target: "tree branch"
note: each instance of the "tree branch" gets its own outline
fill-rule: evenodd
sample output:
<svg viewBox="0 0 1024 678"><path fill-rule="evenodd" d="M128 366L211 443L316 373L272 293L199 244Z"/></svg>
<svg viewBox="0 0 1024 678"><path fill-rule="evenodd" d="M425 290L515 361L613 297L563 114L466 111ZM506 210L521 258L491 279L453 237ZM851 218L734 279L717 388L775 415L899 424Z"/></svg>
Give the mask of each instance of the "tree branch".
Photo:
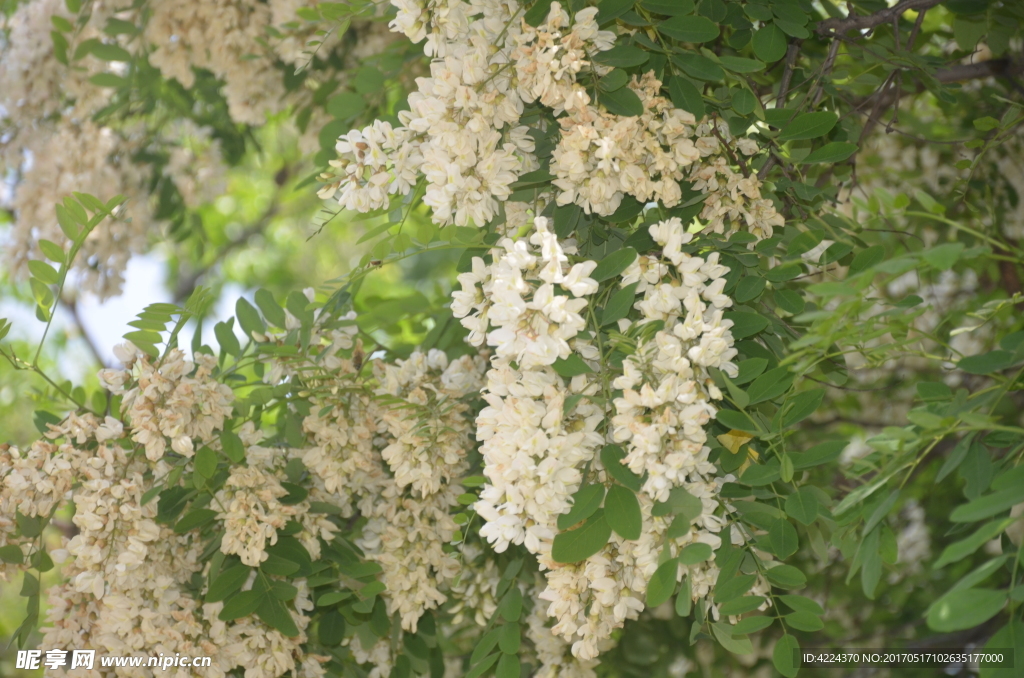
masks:
<svg viewBox="0 0 1024 678"><path fill-rule="evenodd" d="M180 303L186 299L192 294L200 279L222 260L230 252L242 246L252 237L263 231L277 214L279 209L279 202L275 199L261 217L253 224L244 230L237 236L228 241L217 253L217 258L208 264L182 274L175 286L173 297L175 303Z"/></svg>
<svg viewBox="0 0 1024 678"><path fill-rule="evenodd" d="M878 26L898 20L904 12L913 10L922 11L938 5L943 0L901 0L896 5L872 14L866 15L849 16L845 18L832 18L819 22L816 27L816 33L823 36L839 36L851 30L857 30L872 29Z"/></svg>

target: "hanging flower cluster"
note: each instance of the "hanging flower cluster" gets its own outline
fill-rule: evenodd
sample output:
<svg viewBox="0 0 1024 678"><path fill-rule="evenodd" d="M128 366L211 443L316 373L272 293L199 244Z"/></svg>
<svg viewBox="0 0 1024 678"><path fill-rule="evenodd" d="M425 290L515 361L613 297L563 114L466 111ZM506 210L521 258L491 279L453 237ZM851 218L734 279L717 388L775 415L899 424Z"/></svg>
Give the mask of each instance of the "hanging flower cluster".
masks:
<svg viewBox="0 0 1024 678"><path fill-rule="evenodd" d="M521 122L525 104L539 99L553 106L563 106L566 93L571 93L576 74L589 65L588 53L610 48L615 34L597 29L594 7L577 13L572 23L558 3L553 3L546 23L535 29L523 23L518 3L487 0L470 3L445 0L423 7L416 3L396 3L400 12L391 25L417 42L428 35L424 51L433 58L430 78L417 79L418 91L409 95L409 110L399 112L400 128L381 121L342 136L337 143L338 159L331 161L332 169L320 177L326 184L319 192L322 198L336 197L343 207L366 212L385 206L390 195L408 193L421 174L426 182L424 202L430 207L435 223L483 226L494 218L520 175L538 168L534 140Z"/></svg>
<svg viewBox="0 0 1024 678"><path fill-rule="evenodd" d="M722 309L732 304L722 292L727 271L713 252L705 259L680 251L692 238L678 218L651 225L650 234L663 249L660 256L641 256L623 273L622 286L637 283L637 329L656 321L664 324L651 340L640 341L616 378L592 341L594 326L587 333L588 298L598 291L593 260L567 265L575 247L559 242L542 216L528 239L503 239L491 252L492 264L475 259L472 271L459 276L463 289L454 295L453 312L471 332L469 342L494 348L484 396L488 405L477 417L477 438L483 442L484 472L488 480L475 507L486 523L479 533L501 553L511 544L524 544L546 572L547 587L539 594L555 624L552 630L572 646L572 654L583 660L592 660L626 619L635 619L644 606L643 597L663 548L671 552L697 541L717 548L723 520L714 514L718 506L715 466L708 461L705 427L717 411L710 401L722 398L708 371L712 367L735 375L730 321L723 320ZM614 536L600 552L576 564L559 563L551 556L559 516L570 511L573 496L584 482L612 482L596 455L605 444L625 443L628 451L623 461L638 476L647 477L639 496L644 528L636 540ZM666 502L673 488L682 488L701 502L690 528L666 538L671 518L651 514L655 502ZM712 564L681 567L680 575L691 574L696 596L707 595L716 577ZM582 360L587 370L570 378L560 376L554 364L571 356ZM609 428L604 423L610 415L602 395L609 385L622 392ZM620 332L629 333L634 321L621 319Z"/></svg>

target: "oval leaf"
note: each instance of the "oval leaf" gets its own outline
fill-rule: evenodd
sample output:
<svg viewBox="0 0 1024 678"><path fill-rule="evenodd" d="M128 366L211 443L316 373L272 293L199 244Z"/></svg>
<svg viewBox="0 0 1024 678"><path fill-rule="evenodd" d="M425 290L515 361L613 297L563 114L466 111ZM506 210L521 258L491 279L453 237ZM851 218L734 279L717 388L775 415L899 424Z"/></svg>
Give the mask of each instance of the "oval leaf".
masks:
<svg viewBox="0 0 1024 678"><path fill-rule="evenodd" d="M599 510L579 528L556 535L552 545L552 558L555 562L564 563L574 563L584 560L600 551L608 541L611 535L611 529L605 517L603 510Z"/></svg>
<svg viewBox="0 0 1024 678"><path fill-rule="evenodd" d="M612 530L624 539L631 540L636 540L640 538L642 529L642 516L638 499L633 491L620 485L614 485L608 491L605 501L604 513L608 523Z"/></svg>

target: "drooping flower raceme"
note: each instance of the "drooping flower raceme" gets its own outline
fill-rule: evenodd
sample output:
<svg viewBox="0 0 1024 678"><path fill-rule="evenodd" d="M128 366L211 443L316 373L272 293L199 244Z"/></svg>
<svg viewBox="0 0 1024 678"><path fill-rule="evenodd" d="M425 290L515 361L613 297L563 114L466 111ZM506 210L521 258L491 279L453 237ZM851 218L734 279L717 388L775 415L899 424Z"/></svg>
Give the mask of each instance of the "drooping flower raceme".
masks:
<svg viewBox="0 0 1024 678"><path fill-rule="evenodd" d="M713 253L702 259L679 249L693 238L676 218L650 226L651 237L664 248L660 256L641 256L625 271L621 282L644 296L633 305L640 313L636 330L655 322L664 324L651 338L638 340L633 354L625 357L617 378L602 361L584 314L599 285L589 277L596 262L567 263L575 247L558 242L545 218L537 218L533 233L519 240L503 239L491 252L491 265L475 259L472 271L460 275L462 290L454 294L453 311L470 331L470 342L494 348L484 396L488 404L476 419L487 481L475 508L486 523L480 532L500 553L511 544L524 544L546 572L547 587L539 593L555 623L552 631L571 645L571 653L581 660L592 660L609 641L613 630L642 611L645 591L663 550L671 552L698 541L717 548L723 520L715 515L718 488L704 429L716 412L712 401L722 397L707 370L714 367L735 375L730 323L721 314L732 301L722 293L726 269ZM625 463L637 476L647 476L639 497L644 526L639 539L628 540L616 535L598 553L579 563L559 563L551 556L558 516L570 510L573 495L584 482L613 482L596 454L603 446L618 443L626 445ZM690 526L666 536L672 517L652 513L655 502L665 502L677 487L699 500L700 508ZM682 567L679 573L709 585L697 586L696 595L706 595L716 575L711 563ZM571 378L560 376L554 363L573 357L588 367ZM610 415L607 388L620 389L610 427L603 424ZM633 323L623 318L618 329L627 334Z"/></svg>

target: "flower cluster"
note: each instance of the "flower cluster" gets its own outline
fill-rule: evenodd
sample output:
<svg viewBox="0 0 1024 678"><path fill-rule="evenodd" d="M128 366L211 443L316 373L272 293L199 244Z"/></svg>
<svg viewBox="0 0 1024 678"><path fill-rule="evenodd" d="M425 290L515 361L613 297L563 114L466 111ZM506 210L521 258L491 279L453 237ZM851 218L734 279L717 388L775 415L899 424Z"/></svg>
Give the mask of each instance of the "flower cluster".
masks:
<svg viewBox="0 0 1024 678"><path fill-rule="evenodd" d="M62 583L49 590L49 625L43 628L43 647L91 647L103 653L147 657L154 653L214 656L211 675L223 678L235 667L246 667L247 678L274 678L297 668L302 678L319 678L323 673L318 662L310 663L300 650L304 637L288 638L251 617L229 625L216 619L224 603L201 604L189 589L194 576L203 573L203 543L194 534L177 534L171 526L157 522L157 501L147 502L143 495L172 471L165 459L151 462L126 442L123 425L118 419L73 414L50 430L45 438L24 451L7 447L0 455L0 508L3 516L50 517L71 498L75 509L72 519L74 529L50 555L62 565ZM14 526L3 520L0 541L19 544L27 560L40 547L36 539L13 541ZM51 675L84 678L90 671L61 669ZM177 669L166 675L187 678L187 669ZM123 675L112 669L104 675Z"/></svg>
<svg viewBox="0 0 1024 678"><path fill-rule="evenodd" d="M511 185L524 173L538 168L534 141L521 121L525 104L537 100L563 106L560 91L574 82L576 74L588 64L587 53L610 48L614 34L597 30L594 8L579 12L572 23L558 2L552 4L547 21L536 29L524 23L518 3L484 0L469 3L441 0L426 8L416 3L395 3L400 11L392 26L417 41L429 34L424 51L435 58L431 64L431 77L417 79L418 90L409 95L409 110L399 113L400 128L381 121L342 136L336 147L340 158L331 161L332 170L321 176L326 185L319 191L322 198L336 197L342 206L364 212L384 207L391 195L408 193L421 174L426 183L424 202L430 207L435 223L484 226L498 214L499 205L512 195Z"/></svg>
<svg viewBox="0 0 1024 678"><path fill-rule="evenodd" d="M122 409L131 422L132 439L143 446L148 459L156 461L164 456L168 438L174 452L187 457L193 456L196 442L202 445L212 442L214 432L222 427L225 419L231 415L234 396L231 388L210 378L217 359L209 354L197 354L190 362L180 349L172 349L165 360L157 364L129 343L119 349L120 357L135 373L118 370L103 370L100 375L104 384L112 393L123 396Z"/></svg>
<svg viewBox="0 0 1024 678"><path fill-rule="evenodd" d="M376 393L347 394L342 402L328 396L319 411L304 420L315 446L305 452L304 461L324 485L315 494L351 515L357 512L368 520L357 543L370 559L381 565L389 612L399 614L404 629L415 632L421 614L447 601L446 591L459 572L458 560L444 548L452 540L457 527L451 516L461 490L459 483L468 470L469 426L465 397L480 390L481 363L468 357L450 361L441 351L433 350L390 365L375 363ZM339 375L336 385L352 384L352 373Z"/></svg>
<svg viewBox="0 0 1024 678"><path fill-rule="evenodd" d="M711 401L722 397L707 371L713 367L735 375L730 322L723 319L722 309L732 303L722 292L726 270L713 253L702 259L680 249L693 238L676 218L650 226L651 235L662 248L660 256L642 256L625 271L622 284L638 283L634 289L644 297L634 305L641 315L637 327L659 320L665 325L648 343L640 342L611 385L621 390L610 429L602 430L609 413L601 405L602 382L596 375L610 371L593 344L582 314L599 285L588 277L596 263L584 261L566 269L573 245L560 243L540 217L529 240L505 238L491 253L491 266L476 259L473 270L460 276L463 289L454 295L453 310L471 332L469 341L494 347L484 395L488 405L477 417L477 437L483 442L484 472L488 480L475 507L486 523L480 532L499 552L516 542L536 555L548 582L537 598L547 602L547 615L556 621L552 631L572 646L572 654L583 661L594 659L616 629L643 610L643 596L663 549L674 550L698 541L717 547L723 520L715 515L718 489L704 429L716 412ZM558 516L570 509L572 495L586 479L584 467L591 468L592 481L607 483L612 479L594 456L606 443L624 443L629 451L623 461L636 473L648 477L639 495L644 527L640 539L626 540L617 535L598 553L577 564L557 563L551 556ZM701 501L702 509L687 532L667 539L670 517L652 515L655 502L667 500L673 488L682 488ZM681 567L680 573L693 576L696 596L707 595L716 575L711 564ZM557 374L553 363L573 355L583 360L592 371L567 379ZM619 329L629 333L631 321L623 319Z"/></svg>

